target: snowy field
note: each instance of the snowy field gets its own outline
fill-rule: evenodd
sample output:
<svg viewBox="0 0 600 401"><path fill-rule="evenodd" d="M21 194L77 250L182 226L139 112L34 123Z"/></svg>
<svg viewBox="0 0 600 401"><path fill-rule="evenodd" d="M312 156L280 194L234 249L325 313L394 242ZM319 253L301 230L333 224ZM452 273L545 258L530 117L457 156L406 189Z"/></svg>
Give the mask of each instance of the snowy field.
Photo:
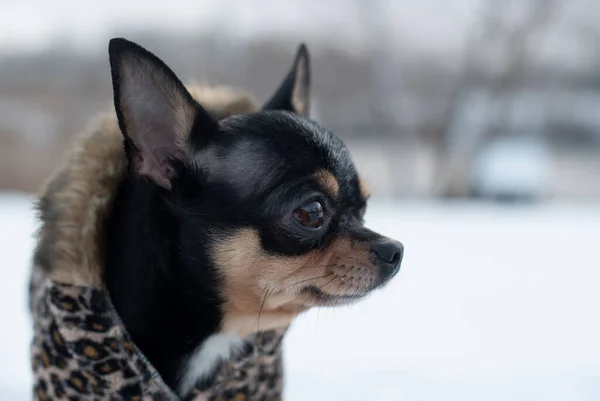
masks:
<svg viewBox="0 0 600 401"><path fill-rule="evenodd" d="M324 400L404 400L518 401L553 400L600 400L600 205L552 205L540 207L505 208L488 205L377 202L372 202L367 221L370 226L402 241L407 250L401 272L390 285L359 304L341 309L314 310L297 320L286 342L287 385L285 397L287 401ZM28 348L30 333L26 304L26 284L34 224L29 198L15 195L0 196L0 258L2 269L0 284L0 400L30 400Z"/></svg>

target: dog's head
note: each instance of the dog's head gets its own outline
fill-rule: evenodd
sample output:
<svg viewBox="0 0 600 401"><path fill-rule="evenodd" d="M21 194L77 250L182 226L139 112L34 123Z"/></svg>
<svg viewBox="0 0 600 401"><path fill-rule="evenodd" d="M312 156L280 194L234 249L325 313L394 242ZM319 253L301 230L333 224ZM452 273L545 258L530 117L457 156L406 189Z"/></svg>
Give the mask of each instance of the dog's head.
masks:
<svg viewBox="0 0 600 401"><path fill-rule="evenodd" d="M308 118L310 73L308 52L304 46L300 47L293 67L276 92L260 112L217 120L195 101L172 71L155 56L138 46L123 39L112 39L109 48L117 115L124 137L130 172L134 178L150 181L175 218L176 257L186 271L179 275L197 286L200 295L204 285L216 285L222 307L222 330L246 334L255 330L286 326L296 314L312 306L345 304L362 297L386 283L398 272L403 252L401 244L363 227L363 217L369 195L342 141Z"/></svg>

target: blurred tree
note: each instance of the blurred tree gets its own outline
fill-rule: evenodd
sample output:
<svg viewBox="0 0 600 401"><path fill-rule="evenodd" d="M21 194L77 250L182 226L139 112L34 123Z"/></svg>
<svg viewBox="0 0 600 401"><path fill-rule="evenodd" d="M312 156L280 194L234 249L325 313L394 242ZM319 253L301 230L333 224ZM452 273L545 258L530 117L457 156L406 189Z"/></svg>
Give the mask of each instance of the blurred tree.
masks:
<svg viewBox="0 0 600 401"><path fill-rule="evenodd" d="M536 39L541 37L556 10L557 0L531 0L526 3L520 3L516 9L510 7L512 3L487 0L480 22L480 26L467 36L465 43L462 73L446 100L446 108L433 140L436 154L437 170L435 192L442 197L465 197L471 195L475 160L482 148L496 137L509 132L509 115L515 91L530 59ZM460 126L460 121L474 88L473 84L478 85L478 79L487 75L482 70L481 65L485 60L484 56L491 57L493 62L501 65L488 66L496 73L487 79L485 100L489 110L493 110L482 128ZM463 132L466 128L476 132Z"/></svg>

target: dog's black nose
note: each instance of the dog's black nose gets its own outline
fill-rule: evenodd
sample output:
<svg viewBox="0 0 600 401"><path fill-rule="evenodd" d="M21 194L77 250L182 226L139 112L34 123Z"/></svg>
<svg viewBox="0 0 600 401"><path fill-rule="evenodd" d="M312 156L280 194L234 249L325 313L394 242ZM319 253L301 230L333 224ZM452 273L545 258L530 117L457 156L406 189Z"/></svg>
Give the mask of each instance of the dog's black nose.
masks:
<svg viewBox="0 0 600 401"><path fill-rule="evenodd" d="M383 277L387 276L389 278L393 277L399 270L403 255L403 246L400 242L389 240L385 240L376 243L371 246L371 250L377 257L382 269Z"/></svg>

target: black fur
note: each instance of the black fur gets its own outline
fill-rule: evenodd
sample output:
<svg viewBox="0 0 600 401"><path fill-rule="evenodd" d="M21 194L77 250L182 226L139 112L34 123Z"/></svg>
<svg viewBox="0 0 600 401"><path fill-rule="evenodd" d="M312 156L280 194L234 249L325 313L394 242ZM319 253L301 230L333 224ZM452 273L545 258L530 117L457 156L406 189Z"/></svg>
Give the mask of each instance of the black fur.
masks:
<svg viewBox="0 0 600 401"><path fill-rule="evenodd" d="M361 198L355 170L341 142L316 125L286 112L264 112L253 115L233 117L223 122L222 127L209 146L222 159L235 161L234 169L250 169L241 181L223 174L213 179L210 166L194 167L178 164L171 192L147 180L128 179L121 185L111 217L107 238L107 284L115 305L135 342L153 363L169 384L176 383L175 373L183 358L216 330L221 318L219 310L218 274L209 257L210 245L225 238L235 228L254 227L260 232L264 249L274 254L297 255L326 244L336 234L357 229L353 224L365 200ZM316 194L324 202L335 221L326 232L314 235L303 233L289 218L291 211ZM337 173L341 186L341 203L324 194L311 175L320 168L326 168Z"/></svg>
<svg viewBox="0 0 600 401"><path fill-rule="evenodd" d="M360 191L358 177L348 151L342 142L318 124L289 111L272 110L229 117L207 128L205 116L195 122L189 140L192 157L188 159L172 159L171 188L167 189L149 179L132 174L121 184L110 219L106 240L106 282L114 304L133 339L170 386L177 387L179 368L186 357L217 329L221 321L220 274L211 257L213 245L225 240L238 228L252 227L259 232L264 251L276 255L300 255L314 249L326 247L335 235L344 235L372 242L380 241L384 238L363 227L360 216L366 200ZM292 216L293 210L316 198L324 205L327 221L325 229L312 231L299 226ZM319 170L331 171L339 183L339 194L332 198L313 176ZM290 103L282 99L269 102L269 108L289 109ZM119 69L113 68L115 98L120 90ZM133 51L142 52L139 56L165 67L157 58L147 57L145 52L136 47ZM120 100L116 98L115 103L120 121ZM174 79L170 70L164 75Z"/></svg>
<svg viewBox="0 0 600 401"><path fill-rule="evenodd" d="M295 111L292 103L294 88L299 84L307 93L310 87L311 78L309 66L310 60L309 54L306 47L303 43L299 48L297 54L296 59L291 69L280 85L278 89L264 105L262 110L282 110ZM307 115L309 106L308 92L307 94Z"/></svg>

